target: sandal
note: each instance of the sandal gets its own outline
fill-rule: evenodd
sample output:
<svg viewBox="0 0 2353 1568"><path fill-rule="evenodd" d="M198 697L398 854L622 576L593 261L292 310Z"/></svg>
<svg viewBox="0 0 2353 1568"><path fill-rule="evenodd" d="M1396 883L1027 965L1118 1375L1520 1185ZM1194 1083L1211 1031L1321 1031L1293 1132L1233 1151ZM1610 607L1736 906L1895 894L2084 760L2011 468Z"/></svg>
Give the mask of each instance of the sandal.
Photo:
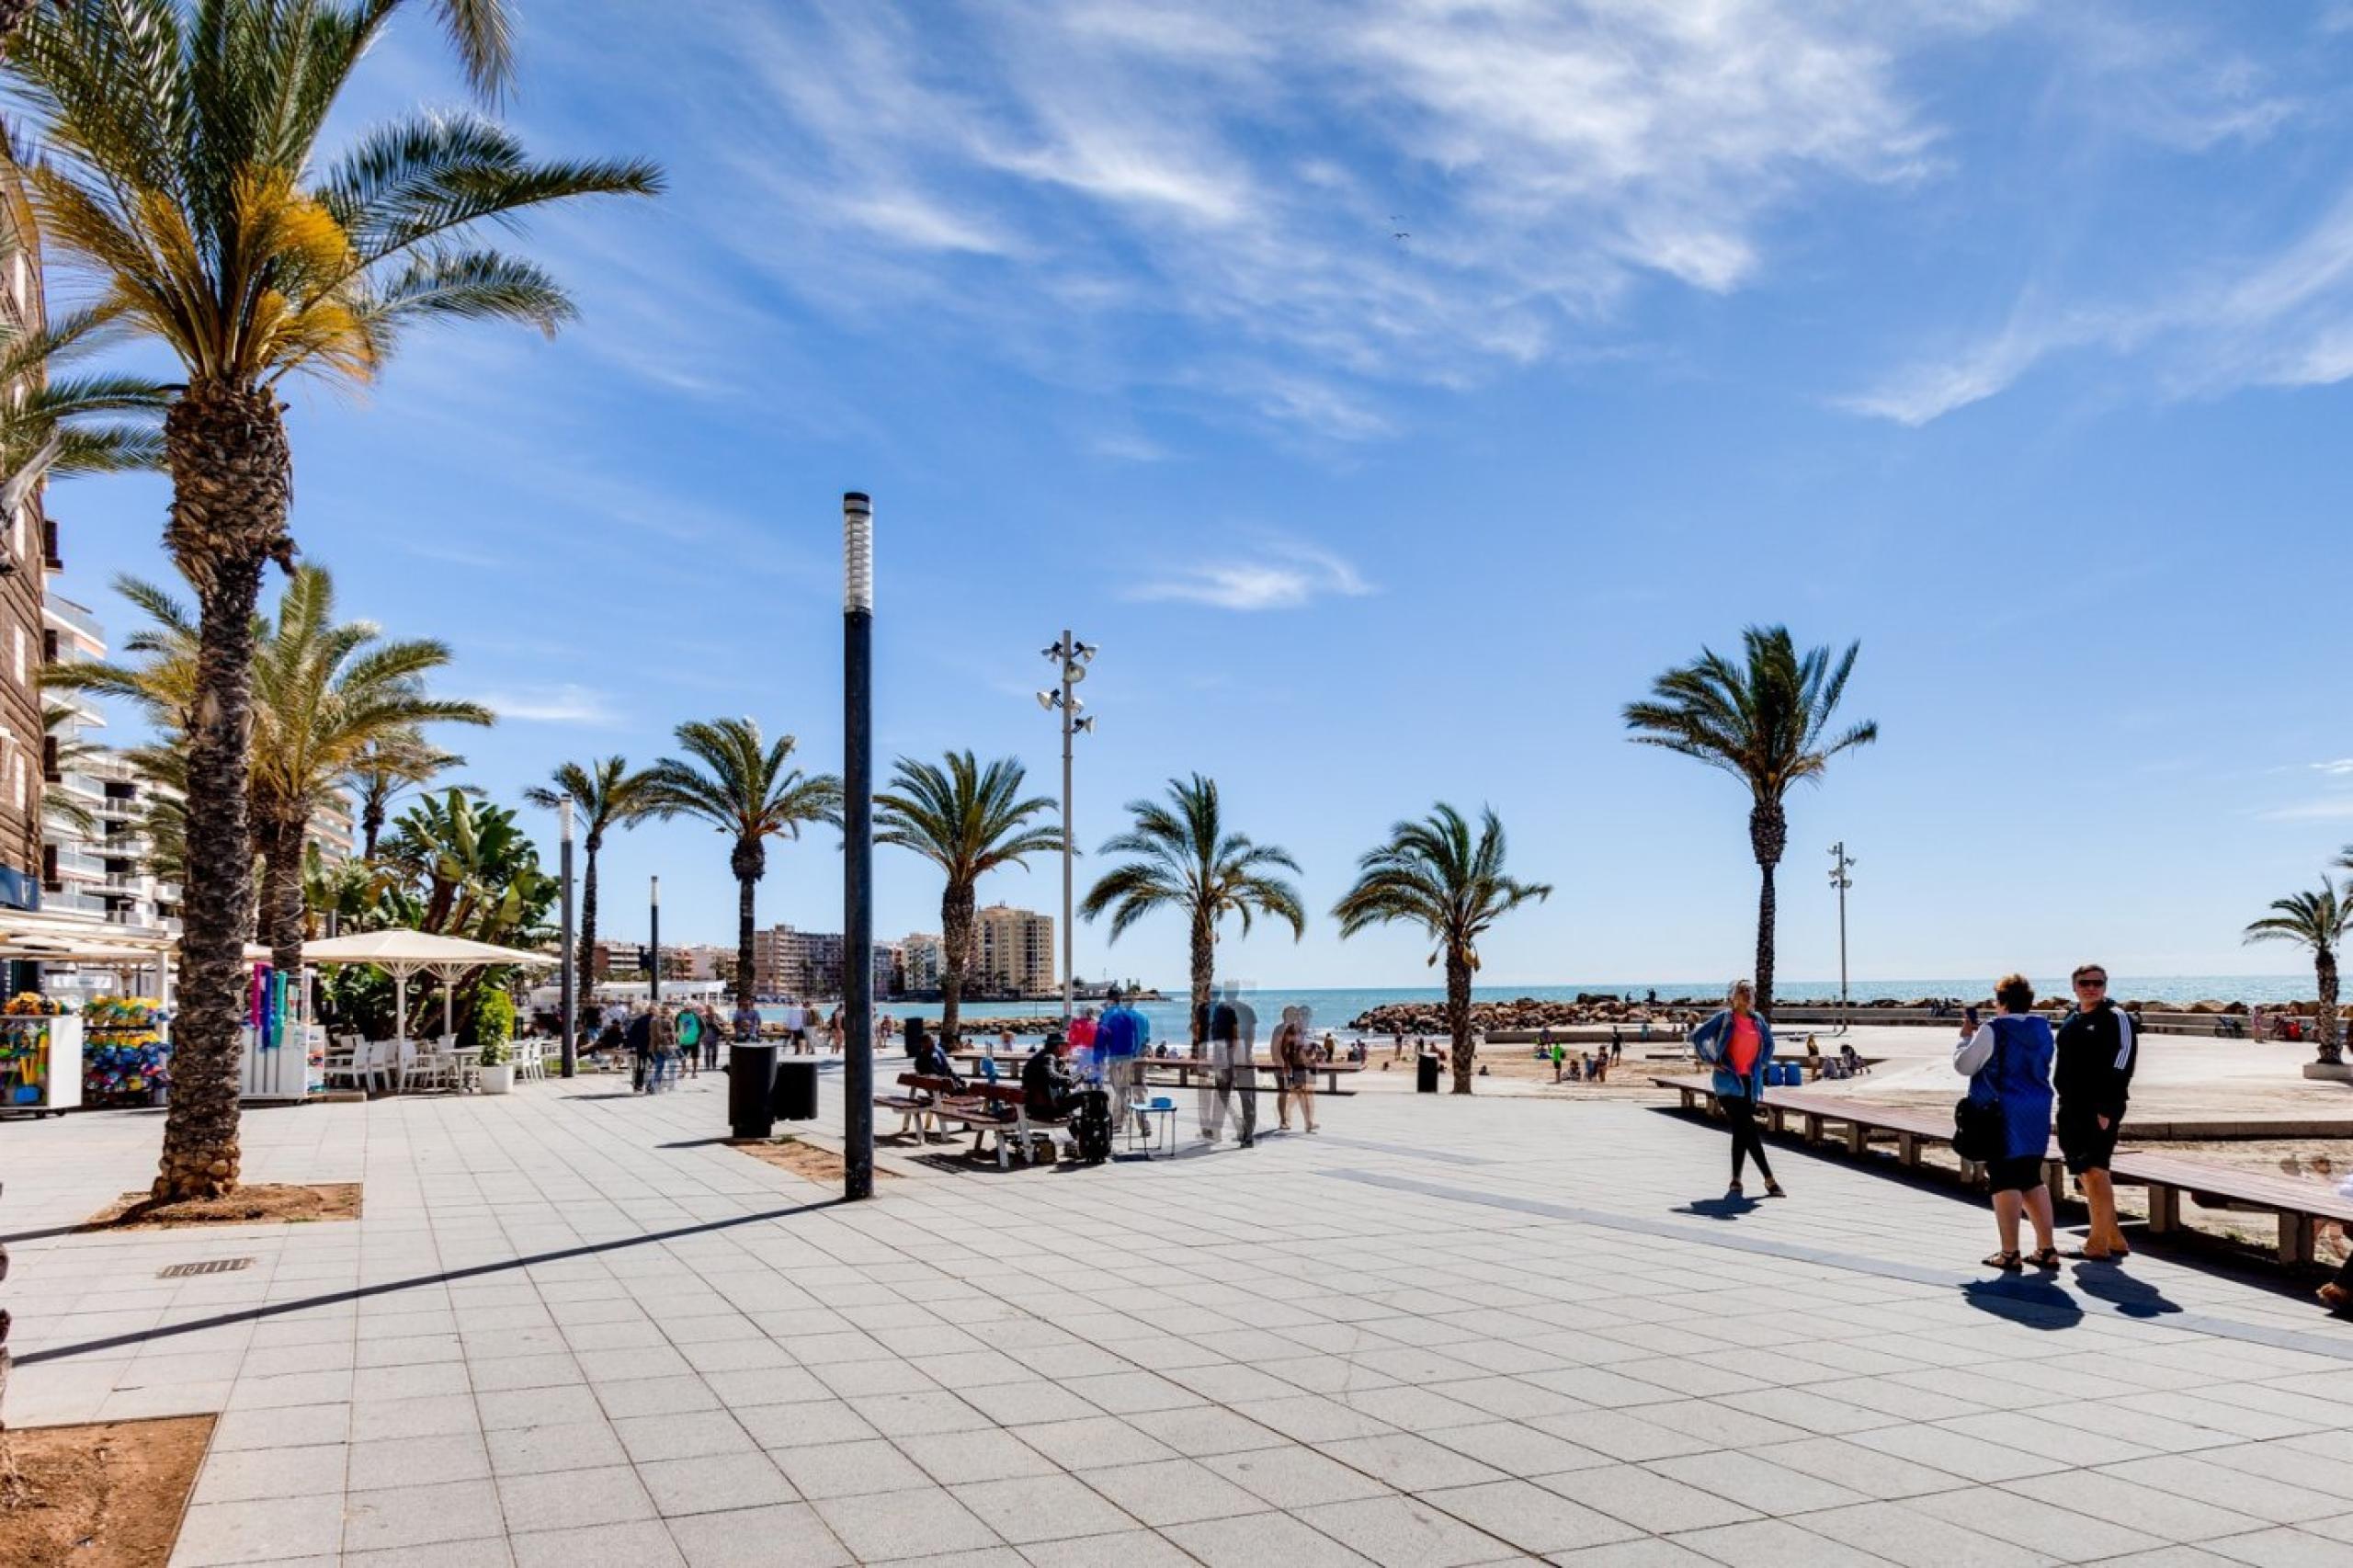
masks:
<svg viewBox="0 0 2353 1568"><path fill-rule="evenodd" d="M1725 1199L1730 1200L1736 1200L1745 1197L1743 1186L1739 1181L1730 1183L1725 1194Z"/></svg>
<svg viewBox="0 0 2353 1568"><path fill-rule="evenodd" d="M2055 1247L2047 1246L2032 1254L2026 1261L2040 1269L2059 1270L2062 1266L2062 1259Z"/></svg>
<svg viewBox="0 0 2353 1568"><path fill-rule="evenodd" d="M1983 1266L2011 1273L2019 1272L2022 1266L2020 1254L2014 1251L2002 1251L1989 1256L1983 1260Z"/></svg>
<svg viewBox="0 0 2353 1568"><path fill-rule="evenodd" d="M1781 1187L1776 1182L1768 1181L1767 1186L1766 1192L1767 1197L1774 1199L1783 1199L1788 1196Z"/></svg>

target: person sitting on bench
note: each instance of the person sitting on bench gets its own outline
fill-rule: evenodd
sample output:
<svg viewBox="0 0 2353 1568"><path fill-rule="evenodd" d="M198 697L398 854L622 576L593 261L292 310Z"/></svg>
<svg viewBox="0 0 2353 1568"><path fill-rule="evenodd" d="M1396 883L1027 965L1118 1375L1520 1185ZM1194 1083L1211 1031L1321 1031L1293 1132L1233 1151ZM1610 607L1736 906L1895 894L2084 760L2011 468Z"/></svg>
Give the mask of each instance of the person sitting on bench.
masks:
<svg viewBox="0 0 2353 1568"><path fill-rule="evenodd" d="M1078 1085L1068 1064L1069 1041L1058 1031L1048 1034L1041 1049L1032 1053L1022 1068L1021 1076L1026 1113L1033 1119L1059 1119L1069 1115L1077 1104Z"/></svg>
<svg viewBox="0 0 2353 1568"><path fill-rule="evenodd" d="M962 1090L964 1083L941 1043L930 1036L920 1017L908 1020L906 1027L912 1071L922 1075L948 1080L953 1090Z"/></svg>

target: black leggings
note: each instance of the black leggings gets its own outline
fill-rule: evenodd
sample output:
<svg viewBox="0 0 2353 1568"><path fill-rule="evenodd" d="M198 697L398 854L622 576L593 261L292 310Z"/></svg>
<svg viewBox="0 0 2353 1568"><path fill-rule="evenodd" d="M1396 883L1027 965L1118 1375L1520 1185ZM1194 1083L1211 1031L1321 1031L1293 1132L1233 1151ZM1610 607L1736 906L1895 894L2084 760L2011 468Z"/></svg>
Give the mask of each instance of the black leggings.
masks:
<svg viewBox="0 0 2353 1568"><path fill-rule="evenodd" d="M1769 1186L1774 1180L1754 1115L1754 1102L1745 1096L1720 1096L1719 1103L1730 1123L1732 1138L1732 1181L1741 1182L1745 1158L1753 1154L1759 1173Z"/></svg>

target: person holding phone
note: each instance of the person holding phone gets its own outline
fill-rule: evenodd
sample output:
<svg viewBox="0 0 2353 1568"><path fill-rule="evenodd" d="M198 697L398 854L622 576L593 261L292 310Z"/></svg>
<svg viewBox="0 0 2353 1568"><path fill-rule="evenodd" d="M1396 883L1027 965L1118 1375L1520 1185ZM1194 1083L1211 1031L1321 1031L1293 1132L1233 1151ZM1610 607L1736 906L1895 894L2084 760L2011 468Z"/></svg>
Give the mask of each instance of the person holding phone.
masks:
<svg viewBox="0 0 2353 1568"><path fill-rule="evenodd" d="M1690 1043L1702 1061L1713 1064L1712 1091L1732 1129L1732 1178L1725 1197L1735 1199L1743 1198L1744 1160L1752 1155L1770 1198L1787 1196L1772 1175L1755 1118L1755 1108L1761 1098L1767 1068L1773 1056L1773 1038L1768 1021L1755 1007L1755 983L1743 978L1729 989L1726 1006L1700 1024L1690 1036Z"/></svg>

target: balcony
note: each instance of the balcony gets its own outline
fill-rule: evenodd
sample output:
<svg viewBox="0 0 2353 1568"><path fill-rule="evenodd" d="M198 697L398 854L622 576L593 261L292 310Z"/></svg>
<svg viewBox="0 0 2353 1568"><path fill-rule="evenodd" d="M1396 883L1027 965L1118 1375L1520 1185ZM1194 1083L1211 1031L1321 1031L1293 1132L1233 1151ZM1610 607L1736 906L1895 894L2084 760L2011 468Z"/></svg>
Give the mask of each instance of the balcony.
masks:
<svg viewBox="0 0 2353 1568"><path fill-rule="evenodd" d="M90 610L75 602L56 595L45 596L42 606L44 613L102 645L106 643L106 635L102 626Z"/></svg>

